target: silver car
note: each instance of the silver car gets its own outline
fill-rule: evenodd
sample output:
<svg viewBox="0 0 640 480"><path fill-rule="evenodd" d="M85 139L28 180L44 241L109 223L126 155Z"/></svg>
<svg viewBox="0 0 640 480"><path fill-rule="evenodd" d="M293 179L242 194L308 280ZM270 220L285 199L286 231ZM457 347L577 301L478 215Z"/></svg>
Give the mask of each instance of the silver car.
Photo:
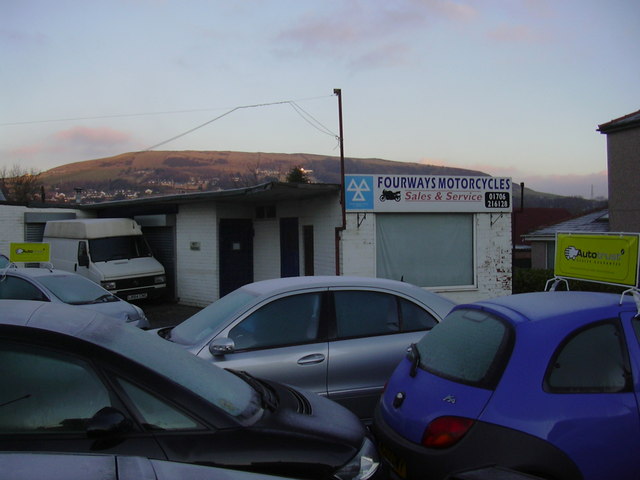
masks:
<svg viewBox="0 0 640 480"><path fill-rule="evenodd" d="M90 309L116 319L117 321L145 329L149 328L149 321L141 308L121 299L87 278L71 272L47 268L19 268L12 264L0 269L0 299L33 300L74 305L79 308Z"/></svg>
<svg viewBox="0 0 640 480"><path fill-rule="evenodd" d="M274 279L248 284L221 298L175 327L153 330L168 340L182 345L195 355L208 359L222 367L247 371L251 374L289 384L327 396L352 410L363 420L368 420L387 380L411 344L416 342L449 312L455 303L443 297L407 283L385 279L336 276L311 276Z"/></svg>
<svg viewBox="0 0 640 480"><path fill-rule="evenodd" d="M215 467L153 459L137 456L92 453L17 452L0 452L0 465L3 471L2 478L6 480L54 480L58 479L71 480L111 480L255 480L277 480L286 478Z"/></svg>

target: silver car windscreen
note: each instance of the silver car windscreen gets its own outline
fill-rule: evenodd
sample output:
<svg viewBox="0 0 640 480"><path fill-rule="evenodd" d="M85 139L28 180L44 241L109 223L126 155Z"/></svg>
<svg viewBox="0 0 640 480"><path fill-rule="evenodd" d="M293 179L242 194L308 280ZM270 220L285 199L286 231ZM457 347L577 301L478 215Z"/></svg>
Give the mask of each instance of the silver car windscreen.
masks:
<svg viewBox="0 0 640 480"><path fill-rule="evenodd" d="M84 304L93 302L99 299L106 301L117 301L118 299L95 283L83 277L71 275L51 275L38 277L38 281L48 289L53 294L64 303L71 304ZM105 295L111 295L106 298Z"/></svg>
<svg viewBox="0 0 640 480"><path fill-rule="evenodd" d="M202 310L187 319L172 329L169 339L174 342L186 345L193 345L208 337L215 331L226 324L229 320L233 318L234 314L253 301L257 295L245 290L240 289L234 291L214 302Z"/></svg>

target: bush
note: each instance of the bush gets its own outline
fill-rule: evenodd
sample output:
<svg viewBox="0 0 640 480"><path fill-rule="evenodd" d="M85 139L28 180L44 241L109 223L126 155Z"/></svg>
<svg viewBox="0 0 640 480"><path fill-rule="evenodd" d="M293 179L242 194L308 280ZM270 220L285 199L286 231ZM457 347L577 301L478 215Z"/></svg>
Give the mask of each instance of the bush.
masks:
<svg viewBox="0 0 640 480"><path fill-rule="evenodd" d="M555 277L553 270L515 268L513 272L513 283L512 287L513 293L522 293L529 292L544 291L547 281ZM586 291L616 293L621 293L629 287L625 287L575 280L567 280L570 291ZM566 290L565 284L561 283L557 290Z"/></svg>

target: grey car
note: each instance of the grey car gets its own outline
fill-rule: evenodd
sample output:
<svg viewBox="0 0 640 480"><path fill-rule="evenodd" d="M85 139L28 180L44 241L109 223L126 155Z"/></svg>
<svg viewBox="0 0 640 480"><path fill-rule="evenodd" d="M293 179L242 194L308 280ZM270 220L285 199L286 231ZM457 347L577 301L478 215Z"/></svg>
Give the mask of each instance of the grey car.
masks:
<svg viewBox="0 0 640 480"><path fill-rule="evenodd" d="M372 417L374 408L386 381L411 344L417 342L425 333L445 316L454 305L452 301L411 284L387 279L338 276L310 276L266 280L246 285L230 293L174 327L154 330L166 339L181 345L197 356L207 359L222 367L247 371L254 375L289 384L324 395L344 405L366 421Z"/></svg>
<svg viewBox="0 0 640 480"><path fill-rule="evenodd" d="M128 324L145 329L149 328L149 321L141 308L121 299L94 282L80 275L65 271L47 268L19 268L12 264L0 269L0 299L29 300L34 300L57 303L64 303L96 311L113 318L119 322Z"/></svg>

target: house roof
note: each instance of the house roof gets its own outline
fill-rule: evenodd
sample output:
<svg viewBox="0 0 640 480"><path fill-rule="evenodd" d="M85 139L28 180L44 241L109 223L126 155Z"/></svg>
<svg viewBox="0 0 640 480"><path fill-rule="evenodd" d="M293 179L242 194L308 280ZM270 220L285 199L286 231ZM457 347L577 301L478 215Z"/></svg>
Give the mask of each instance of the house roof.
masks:
<svg viewBox="0 0 640 480"><path fill-rule="evenodd" d="M632 128L640 127L640 110L637 111L624 116L599 125L598 130L602 133L606 134L625 129Z"/></svg>
<svg viewBox="0 0 640 480"><path fill-rule="evenodd" d="M600 210L562 222L537 230L522 236L526 241L547 240L555 238L556 233L563 232L577 232L600 233L609 231L608 210Z"/></svg>
<svg viewBox="0 0 640 480"><path fill-rule="evenodd" d="M521 210L513 210L512 215L513 241L515 245L529 242L522 242L522 237L530 232L535 231L547 226L552 225L569 219L573 216L567 209L561 208L549 208L535 207L533 208L525 208Z"/></svg>

